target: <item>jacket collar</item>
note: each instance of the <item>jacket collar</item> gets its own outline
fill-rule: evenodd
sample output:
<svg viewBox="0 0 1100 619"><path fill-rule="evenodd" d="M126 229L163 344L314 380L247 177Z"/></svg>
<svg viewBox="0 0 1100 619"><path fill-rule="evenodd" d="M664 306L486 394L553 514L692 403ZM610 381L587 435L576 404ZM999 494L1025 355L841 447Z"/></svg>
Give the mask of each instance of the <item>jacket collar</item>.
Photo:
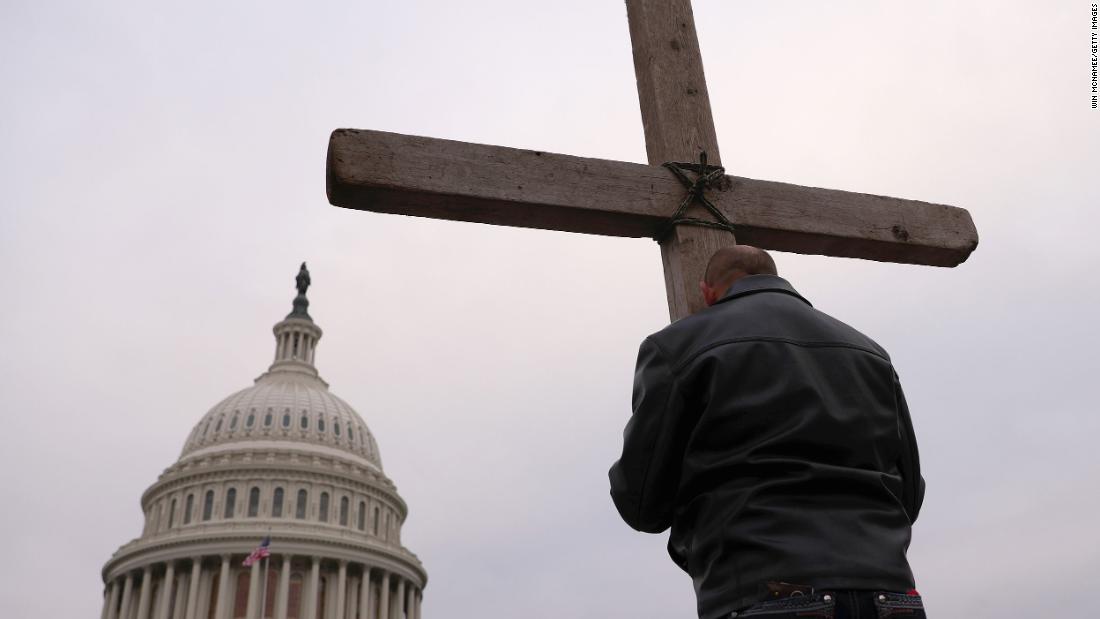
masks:
<svg viewBox="0 0 1100 619"><path fill-rule="evenodd" d="M812 307L811 303L796 291L787 280L777 276L769 275L750 275L742 278L731 285L724 296L717 301L716 305L744 296L761 292L777 292L791 295L799 299Z"/></svg>

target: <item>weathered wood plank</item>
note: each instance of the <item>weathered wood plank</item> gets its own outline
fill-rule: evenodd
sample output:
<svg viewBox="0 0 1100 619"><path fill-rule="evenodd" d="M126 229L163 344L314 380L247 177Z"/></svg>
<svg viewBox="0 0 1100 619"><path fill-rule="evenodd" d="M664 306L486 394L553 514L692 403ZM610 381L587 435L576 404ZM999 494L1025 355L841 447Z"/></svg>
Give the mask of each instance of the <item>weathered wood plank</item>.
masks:
<svg viewBox="0 0 1100 619"><path fill-rule="evenodd" d="M656 165L670 161L697 161L700 152L706 152L710 163L720 166L720 155L690 0L626 0L636 78L649 164ZM718 249L736 244L736 239L729 232L694 226L677 226L661 243L667 297L671 320L677 320L706 307L698 286L710 256ZM700 207L692 206L686 216L705 217Z"/></svg>
<svg viewBox="0 0 1100 619"><path fill-rule="evenodd" d="M331 136L328 155L328 193L330 202L337 206L426 217L617 236L639 237L652 235L660 215L680 191L668 183L671 178L666 170L653 170L643 165L373 131L338 129ZM666 193L664 202L649 193L649 186L660 185Z"/></svg>
<svg viewBox="0 0 1100 619"><path fill-rule="evenodd" d="M628 237L652 236L680 202L685 190L664 167L372 131L338 129L331 135L328 157L328 196L333 205L364 210L483 223ZM964 261L977 245L977 233L969 213L965 209L919 201L727 176L723 185L711 194L711 199L737 227L739 242L776 250L938 266L954 266Z"/></svg>
<svg viewBox="0 0 1100 619"><path fill-rule="evenodd" d="M699 151L707 151L711 164L720 165L720 155L690 0L627 0L626 4L634 64L648 158L654 166L669 161L698 161Z"/></svg>

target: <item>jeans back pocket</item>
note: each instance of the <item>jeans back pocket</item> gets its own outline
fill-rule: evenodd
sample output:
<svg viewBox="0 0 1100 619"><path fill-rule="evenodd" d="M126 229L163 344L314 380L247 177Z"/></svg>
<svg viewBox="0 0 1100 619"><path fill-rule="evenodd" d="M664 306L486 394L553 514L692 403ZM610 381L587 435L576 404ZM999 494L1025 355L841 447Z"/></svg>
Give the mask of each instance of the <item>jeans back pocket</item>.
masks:
<svg viewBox="0 0 1100 619"><path fill-rule="evenodd" d="M823 619L833 619L835 615L835 601L832 595L826 594L816 594L808 596L796 596L762 602L738 612L731 613L731 619L737 619L758 617L770 619L804 618Z"/></svg>

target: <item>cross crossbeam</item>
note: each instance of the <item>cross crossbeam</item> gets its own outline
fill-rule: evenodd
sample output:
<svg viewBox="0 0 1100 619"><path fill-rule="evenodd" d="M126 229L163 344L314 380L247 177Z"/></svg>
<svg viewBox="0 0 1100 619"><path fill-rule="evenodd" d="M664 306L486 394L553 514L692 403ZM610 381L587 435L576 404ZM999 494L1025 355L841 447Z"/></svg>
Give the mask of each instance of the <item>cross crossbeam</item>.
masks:
<svg viewBox="0 0 1100 619"><path fill-rule="evenodd" d="M664 167L365 130L337 129L331 136L328 157L328 193L331 204L348 208L442 219L625 237L653 237L684 197L684 186ZM738 241L777 250L939 266L954 266L965 260L978 242L972 220L965 209L925 202L728 176L707 195L735 226Z"/></svg>

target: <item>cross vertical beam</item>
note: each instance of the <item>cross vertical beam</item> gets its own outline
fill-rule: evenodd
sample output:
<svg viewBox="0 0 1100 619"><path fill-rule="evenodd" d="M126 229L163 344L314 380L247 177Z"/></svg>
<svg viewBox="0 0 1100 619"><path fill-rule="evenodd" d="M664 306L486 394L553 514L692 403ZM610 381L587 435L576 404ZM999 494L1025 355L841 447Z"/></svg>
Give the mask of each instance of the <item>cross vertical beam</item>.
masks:
<svg viewBox="0 0 1100 619"><path fill-rule="evenodd" d="M700 151L705 151L711 164L720 165L719 150L690 0L626 0L628 19L648 160L652 166L672 161L697 162ZM693 226L675 226L661 245L667 296L671 320L675 321L703 308L704 302L698 287L709 256L719 248L734 245L736 241L730 232Z"/></svg>

